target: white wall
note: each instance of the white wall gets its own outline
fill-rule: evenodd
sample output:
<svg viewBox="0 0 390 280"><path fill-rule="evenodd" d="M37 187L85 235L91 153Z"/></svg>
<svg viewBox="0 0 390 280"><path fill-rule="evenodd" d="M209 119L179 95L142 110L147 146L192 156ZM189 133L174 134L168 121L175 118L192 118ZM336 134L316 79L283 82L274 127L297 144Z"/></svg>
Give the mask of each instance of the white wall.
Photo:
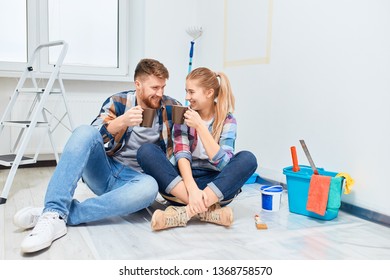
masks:
<svg viewBox="0 0 390 280"><path fill-rule="evenodd" d="M271 59L270 64L225 69L230 75L238 97L237 114L240 120L240 133L239 148L247 148L255 151L261 166L278 172L281 177L281 169L291 164L289 147L296 144L300 162L304 164L308 163L299 145L298 139L305 139L316 165L332 171L351 173L356 182L352 194L343 196L343 201L365 208L390 215L390 190L386 179L383 175L388 173L390 150L389 146L390 138L390 96L390 51L390 2L361 0L357 1L307 1L274 1ZM217 55L206 41L202 46L209 49L208 56ZM249 120L253 118L257 121L255 128ZM255 129L256 134L250 133Z"/></svg>
<svg viewBox="0 0 390 280"><path fill-rule="evenodd" d="M140 36L137 46L143 45L144 56L157 58L167 66L171 76L165 93L184 101L184 79L187 73L190 38L184 30L192 25L201 25L205 33L195 42L194 67L205 66L228 73L235 93L237 105L236 114L239 123L237 150L247 149L254 152L259 162L258 174L270 176L277 180L285 180L282 169L291 165L290 146L296 145L300 164L308 164L298 139L305 139L316 165L331 171L350 173L356 182L351 194L342 196L343 201L390 216L390 191L387 181L390 153L390 109L390 76L390 2L385 0L331 0L327 1L311 0L273 0L271 56L269 64L263 64L223 68L224 0L164 0L146 0L142 11L146 16L139 28L144 30L144 37ZM85 82L84 92L93 94L100 86L93 82ZM10 83L7 79L0 79L1 110L5 97L3 82ZM66 90L70 93L79 91L80 82L76 82ZM112 93L123 86L112 83ZM242 9L248 8L243 0Z"/></svg>
<svg viewBox="0 0 390 280"><path fill-rule="evenodd" d="M175 96L180 92L186 69L185 53L189 50L182 32L187 26L195 23L204 27L204 34L195 42L194 67L207 66L217 71L224 71L230 76L237 100L236 116L239 123L238 150L249 149L255 153L260 164L259 173L281 180L286 180L281 169L291 165L290 146L296 145L300 164L309 165L298 141L304 139L317 166L330 171L349 173L355 180L352 193L342 197L343 201L371 210L390 215L390 189L384 175L388 173L390 153L389 105L390 101L390 51L390 2L383 0L333 0L329 1L297 0L293 1L281 0L273 1L272 41L270 63L257 65L223 68L224 1L196 1L196 19L183 20L183 16L191 15L190 1L157 1L149 0L145 10L146 16L150 19L157 14L162 14L166 19L170 18L174 23L157 20L147 27L145 45L146 55L155 55L170 66L172 77L167 93ZM165 48L158 47L158 40L164 40ZM243 0L242 8L247 9Z"/></svg>

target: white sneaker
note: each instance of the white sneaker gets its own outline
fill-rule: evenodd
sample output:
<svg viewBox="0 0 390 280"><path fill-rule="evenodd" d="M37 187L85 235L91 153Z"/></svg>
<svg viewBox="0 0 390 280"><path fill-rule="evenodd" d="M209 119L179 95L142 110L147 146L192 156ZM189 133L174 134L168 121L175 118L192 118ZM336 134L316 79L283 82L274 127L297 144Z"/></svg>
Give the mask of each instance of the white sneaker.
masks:
<svg viewBox="0 0 390 280"><path fill-rule="evenodd" d="M37 224L38 220L42 213L43 209L43 207L25 207L20 210L14 215L13 222L15 225L23 229L28 229L32 228Z"/></svg>
<svg viewBox="0 0 390 280"><path fill-rule="evenodd" d="M33 230L22 242L21 247L22 252L26 253L30 253L38 251L48 247L51 245L53 241L63 236L67 233L66 225L64 220L60 218L58 213L54 212L46 212L42 214Z"/></svg>

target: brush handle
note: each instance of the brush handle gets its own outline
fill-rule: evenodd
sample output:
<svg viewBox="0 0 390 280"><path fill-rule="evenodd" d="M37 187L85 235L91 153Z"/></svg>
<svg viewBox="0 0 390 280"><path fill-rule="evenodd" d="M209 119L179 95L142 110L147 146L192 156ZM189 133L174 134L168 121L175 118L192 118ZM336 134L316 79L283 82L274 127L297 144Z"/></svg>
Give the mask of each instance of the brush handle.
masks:
<svg viewBox="0 0 390 280"><path fill-rule="evenodd" d="M296 148L297 147L293 146L291 147L290 147L292 159L293 165L293 169L292 167L293 172L297 172L300 171L300 166L299 168L298 162L296 150Z"/></svg>
<svg viewBox="0 0 390 280"><path fill-rule="evenodd" d="M309 162L314 174L319 175L319 173L314 163L307 147L307 145L306 145L304 140L299 140L304 151Z"/></svg>

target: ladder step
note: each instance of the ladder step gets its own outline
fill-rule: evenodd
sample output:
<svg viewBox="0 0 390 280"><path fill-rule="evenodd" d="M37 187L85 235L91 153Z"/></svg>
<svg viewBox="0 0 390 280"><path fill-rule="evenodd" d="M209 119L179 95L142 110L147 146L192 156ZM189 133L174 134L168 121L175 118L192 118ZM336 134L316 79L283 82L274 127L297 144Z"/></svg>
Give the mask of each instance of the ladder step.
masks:
<svg viewBox="0 0 390 280"><path fill-rule="evenodd" d="M0 165L7 166L12 166L13 162L15 161L16 155L17 154L8 154L6 155L0 155ZM26 157L27 156L22 156L21 163L20 161L19 165L30 164L36 163L36 159L35 161L34 158Z"/></svg>
<svg viewBox="0 0 390 280"><path fill-rule="evenodd" d="M57 161L59 157L53 142L52 132L61 124L68 128L61 122L67 114L72 131L73 129L73 124L65 97L65 91L59 73L69 45L63 41L54 41L38 45L29 58L27 65L12 95L3 115L0 120L0 136L5 125L20 128L19 134L14 143L16 154L0 155L0 164L11 168L0 195L0 204L4 204L6 200L18 167L22 165L36 164L40 149L43 144L42 140L39 142L34 155L29 154L24 156L27 144L30 141L35 128L40 126L44 128L49 135L50 141ZM49 76L43 73L38 73L32 66L40 62L36 60L37 56L46 54L40 52L42 48L47 48L62 45L56 64ZM18 103L17 98L24 95L29 96L28 99L33 99L26 117L21 117L12 121L12 114L13 106ZM56 116L58 112L52 112L45 107L46 98L52 95L62 96L65 106L66 111L64 116L60 118ZM47 81L45 85L39 83L42 78ZM5 139L10 138L2 136L0 139ZM55 83L57 88L52 88ZM48 120L46 113L50 115ZM16 148L20 143L20 148ZM30 82L25 84L28 79ZM1 145L4 141L0 140Z"/></svg>
<svg viewBox="0 0 390 280"><path fill-rule="evenodd" d="M43 93L45 90L45 88L21 88L16 90L19 92L22 93ZM54 88L50 90L50 94L59 94L61 93L61 89L54 89Z"/></svg>
<svg viewBox="0 0 390 280"><path fill-rule="evenodd" d="M4 121L2 124L2 125L7 126L17 127L28 128L30 126L31 122L32 121ZM48 122L37 122L36 127L47 127L49 125Z"/></svg>

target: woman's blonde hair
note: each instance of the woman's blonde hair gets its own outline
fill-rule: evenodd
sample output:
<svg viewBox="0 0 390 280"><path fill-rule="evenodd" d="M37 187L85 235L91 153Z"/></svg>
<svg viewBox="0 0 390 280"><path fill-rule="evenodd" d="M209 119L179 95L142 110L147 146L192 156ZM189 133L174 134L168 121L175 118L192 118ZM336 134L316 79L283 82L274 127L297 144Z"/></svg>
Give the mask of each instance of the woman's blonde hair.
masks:
<svg viewBox="0 0 390 280"><path fill-rule="evenodd" d="M199 86L207 90L212 88L214 91L214 95L215 117L212 129L212 134L214 139L218 142L223 128L223 124L228 114L229 113L233 113L235 108L235 100L228 77L222 72L214 72L209 69L204 67L200 67L193 70L187 75L186 80L197 80Z"/></svg>

